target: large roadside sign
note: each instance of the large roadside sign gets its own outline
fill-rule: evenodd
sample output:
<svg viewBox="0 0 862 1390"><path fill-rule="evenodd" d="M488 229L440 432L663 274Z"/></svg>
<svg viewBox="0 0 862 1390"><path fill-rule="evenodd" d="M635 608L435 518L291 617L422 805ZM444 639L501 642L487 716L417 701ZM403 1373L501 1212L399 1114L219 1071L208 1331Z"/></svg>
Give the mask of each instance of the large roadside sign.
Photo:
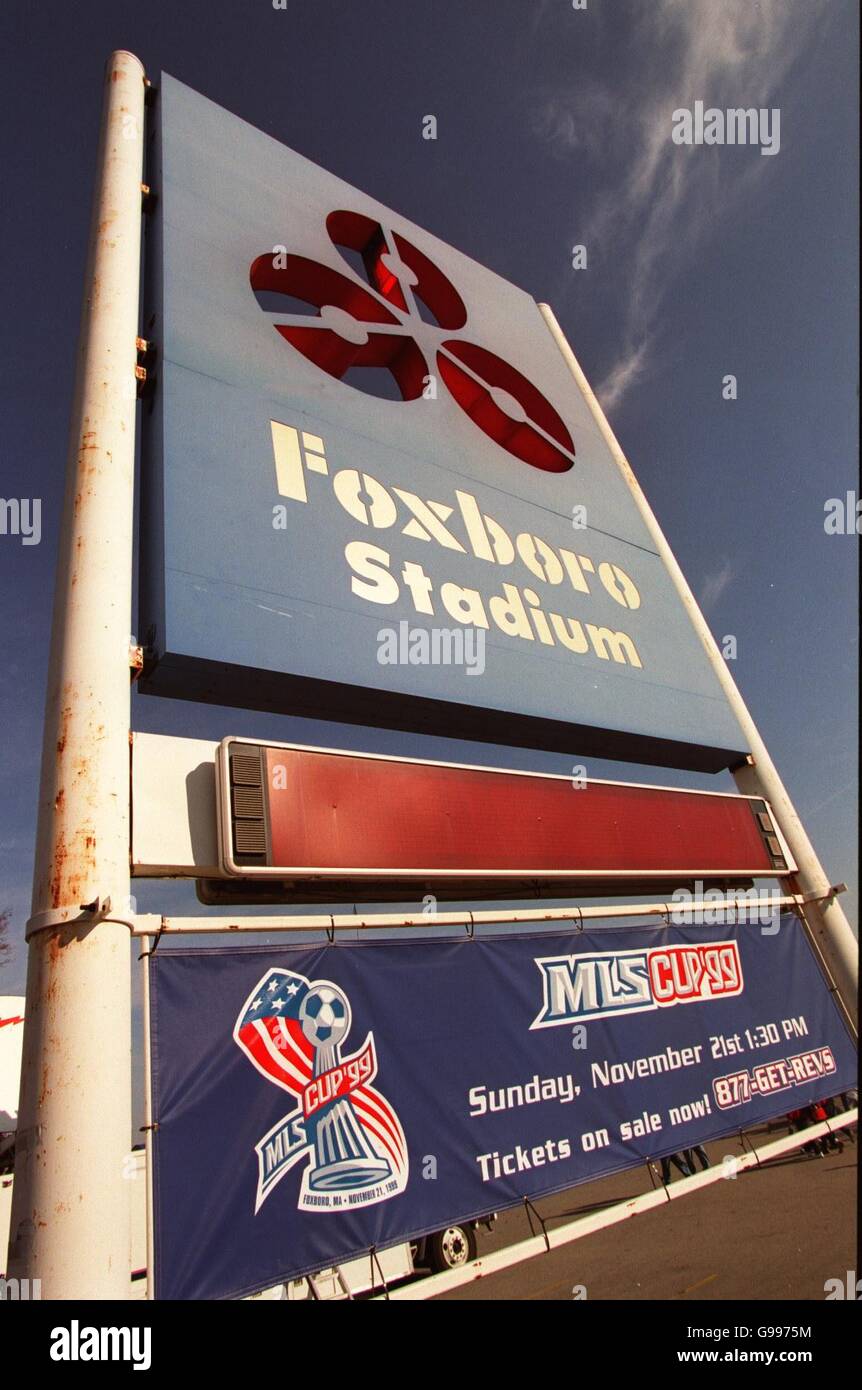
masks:
<svg viewBox="0 0 862 1390"><path fill-rule="evenodd" d="M149 324L160 358L144 443L142 631L149 652L141 689L170 696L706 770L738 764L747 745L630 492L532 297L447 244L165 75L158 94L154 183L159 193L148 250Z"/></svg>

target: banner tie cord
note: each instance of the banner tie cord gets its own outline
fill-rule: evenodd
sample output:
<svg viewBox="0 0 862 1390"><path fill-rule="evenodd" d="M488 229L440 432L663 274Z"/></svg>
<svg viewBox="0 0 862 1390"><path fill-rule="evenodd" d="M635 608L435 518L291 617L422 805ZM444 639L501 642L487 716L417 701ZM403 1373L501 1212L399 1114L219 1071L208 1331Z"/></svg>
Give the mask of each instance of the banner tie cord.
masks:
<svg viewBox="0 0 862 1390"><path fill-rule="evenodd" d="M541 1227L546 1246L546 1252L550 1253L550 1244L545 1220L532 1203L529 1198L525 1196L523 1200L532 1236L535 1232L532 1219L532 1213L535 1213L536 1218Z"/></svg>
<svg viewBox="0 0 862 1390"><path fill-rule="evenodd" d="M369 1249L369 1253L371 1261L371 1265L372 1283L374 1278L374 1269L376 1265L379 1275L380 1281L383 1286L385 1297L385 1301L390 1301L388 1289L384 1274L377 1255L377 1249L376 1245L372 1245Z"/></svg>

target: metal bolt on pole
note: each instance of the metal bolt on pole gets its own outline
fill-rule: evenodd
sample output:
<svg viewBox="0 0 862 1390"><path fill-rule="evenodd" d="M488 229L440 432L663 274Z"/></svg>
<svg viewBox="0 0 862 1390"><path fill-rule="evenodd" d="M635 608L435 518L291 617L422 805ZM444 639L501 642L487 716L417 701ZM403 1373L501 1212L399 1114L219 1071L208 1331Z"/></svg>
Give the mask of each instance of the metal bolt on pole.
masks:
<svg viewBox="0 0 862 1390"><path fill-rule="evenodd" d="M707 656L748 743L751 760L732 774L741 793L763 797L770 803L780 829L797 861L798 873L790 879L791 890L808 899L801 910L806 930L832 977L845 1012L855 1029L857 1016L858 943L815 850L684 575L585 376L550 307L540 303L539 308L613 456L702 643Z"/></svg>
<svg viewBox="0 0 862 1390"><path fill-rule="evenodd" d="M55 595L45 715L31 925L21 1086L8 1270L15 1277L39 1278L44 1298L104 1299L129 1297L130 1203L125 1159L131 1142L131 1037L129 929L89 914L75 925L62 926L64 918L80 916L82 906L110 899L117 913L127 908L129 895L129 762L131 609L136 385L145 86L142 63L128 52L115 52L106 65L103 114L80 332Z"/></svg>

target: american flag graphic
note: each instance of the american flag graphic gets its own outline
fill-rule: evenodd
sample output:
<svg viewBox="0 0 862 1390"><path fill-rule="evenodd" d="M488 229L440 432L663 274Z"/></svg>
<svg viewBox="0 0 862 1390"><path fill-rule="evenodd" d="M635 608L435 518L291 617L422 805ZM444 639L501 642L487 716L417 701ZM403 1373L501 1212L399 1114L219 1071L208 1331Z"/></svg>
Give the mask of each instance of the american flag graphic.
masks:
<svg viewBox="0 0 862 1390"><path fill-rule="evenodd" d="M302 1114L304 1092L314 1076L315 1049L303 1031L298 1013L310 988L330 982L313 981L285 969L271 968L256 985L239 1016L234 1032L235 1040L256 1067L267 1079L295 1096L298 1101L297 1113ZM357 1119L375 1151L387 1159L396 1175L406 1180L408 1161L406 1141L401 1125L391 1106L375 1087L367 1082L351 1090L350 1101ZM373 1039L370 1034L358 1052L338 1059L341 1065L348 1065L353 1055L359 1056ZM325 1108L307 1122L311 1143L314 1123L325 1114Z"/></svg>

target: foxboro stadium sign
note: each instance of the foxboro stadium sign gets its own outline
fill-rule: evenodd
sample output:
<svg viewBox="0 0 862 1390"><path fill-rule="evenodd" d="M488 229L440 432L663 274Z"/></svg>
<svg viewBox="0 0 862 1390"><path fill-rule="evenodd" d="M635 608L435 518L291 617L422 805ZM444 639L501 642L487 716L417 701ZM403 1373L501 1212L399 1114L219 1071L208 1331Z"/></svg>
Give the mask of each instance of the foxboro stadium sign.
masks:
<svg viewBox="0 0 862 1390"><path fill-rule="evenodd" d="M534 300L515 286L167 76L159 87L155 166L149 177L159 196L148 246L149 322L161 356L144 441L142 632L149 653L142 688L166 695L713 770L739 762L746 745L624 479ZM468 680L463 665L426 660L421 639L406 645L403 659L381 658L381 630L427 635L443 629L483 635L482 679Z"/></svg>

